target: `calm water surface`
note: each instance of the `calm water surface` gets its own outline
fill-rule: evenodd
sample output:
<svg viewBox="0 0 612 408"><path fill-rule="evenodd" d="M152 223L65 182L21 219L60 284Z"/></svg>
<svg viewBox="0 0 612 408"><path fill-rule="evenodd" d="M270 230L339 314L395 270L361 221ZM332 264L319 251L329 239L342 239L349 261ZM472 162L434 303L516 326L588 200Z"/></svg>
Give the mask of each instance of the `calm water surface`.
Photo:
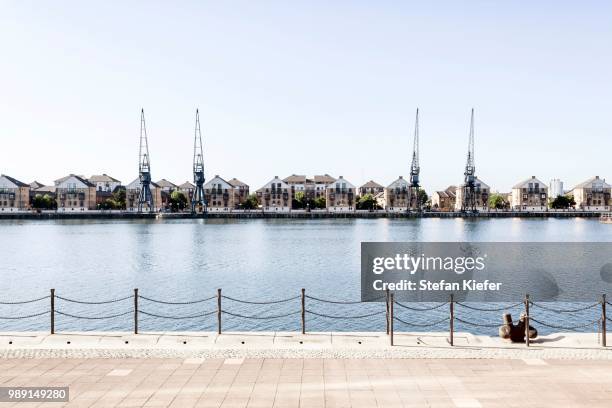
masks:
<svg viewBox="0 0 612 408"><path fill-rule="evenodd" d="M280 299L297 296L303 286L312 296L357 301L360 297L360 242L365 241L478 241L487 242L510 241L583 241L612 242L612 225L601 224L596 219L490 219L471 220L453 219L350 219L286 220L69 221L0 221L0 248L1 260L0 301L24 300L47 295L50 288L55 288L58 295L78 300L97 301L129 296L137 287L142 295L168 301L182 301L200 299L215 295L217 288L222 288L225 295L241 299L261 300ZM384 330L384 314L362 319L336 319L307 315L309 330ZM297 314L273 320L253 320L224 315L224 330L298 330L300 316ZM148 316L141 317L141 330L209 330L216 327L216 315L177 321ZM61 315L56 317L58 330L130 330L132 315L103 320L83 320ZM128 312L132 309L132 300L99 306L70 303L57 299L56 309L68 314L97 317ZM243 304L224 299L224 309L242 315L276 315L300 311L299 300L272 305ZM188 316L215 310L217 301L178 306L160 305L141 300L140 309L149 313L170 316ZM330 305L308 300L307 308L322 314L338 316L361 315L384 310L384 304ZM47 330L48 315L20 320L0 320L0 330ZM47 301L24 305L0 305L0 317L26 315L49 310ZM447 315L447 308L442 308L426 313L401 312L405 320L422 323L433 322ZM464 319L482 323L497 322L502 314L470 311L463 309ZM598 308L571 316L564 324L594 320ZM495 333L493 329L457 325L458 329L481 333ZM541 310L540 318L551 322L559 319ZM447 322L426 330L446 330ZM518 308L511 310L516 319L520 312Z"/></svg>

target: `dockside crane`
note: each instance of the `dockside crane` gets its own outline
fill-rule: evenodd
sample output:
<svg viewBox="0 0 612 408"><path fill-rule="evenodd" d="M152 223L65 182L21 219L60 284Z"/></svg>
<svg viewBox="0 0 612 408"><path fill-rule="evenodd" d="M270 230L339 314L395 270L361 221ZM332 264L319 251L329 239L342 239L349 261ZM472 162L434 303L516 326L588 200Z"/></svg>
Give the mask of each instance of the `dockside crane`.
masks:
<svg viewBox="0 0 612 408"><path fill-rule="evenodd" d="M145 205L150 213L154 211L154 199L150 187L151 181L150 160L144 112L142 108L141 113L140 145L139 150L139 172L140 190L138 198L138 212L142 212Z"/></svg>
<svg viewBox="0 0 612 408"><path fill-rule="evenodd" d="M464 175L464 179L462 199L462 212L476 212L476 181L475 170L474 147L474 108L471 111L471 116L469 136L468 147L467 160Z"/></svg>
<svg viewBox="0 0 612 408"><path fill-rule="evenodd" d="M191 206L192 213L200 212L205 214L206 210L206 204L203 187L205 182L203 152L201 134L199 116L199 110L196 110L196 118L194 140L193 170L195 189L192 197Z"/></svg>
<svg viewBox="0 0 612 408"><path fill-rule="evenodd" d="M421 210L421 205L419 197L420 183L419 177L420 173L419 154L419 109L417 108L416 112L415 127L413 145L413 153L410 174L409 197L410 202L408 208L408 212L412 209L419 211Z"/></svg>

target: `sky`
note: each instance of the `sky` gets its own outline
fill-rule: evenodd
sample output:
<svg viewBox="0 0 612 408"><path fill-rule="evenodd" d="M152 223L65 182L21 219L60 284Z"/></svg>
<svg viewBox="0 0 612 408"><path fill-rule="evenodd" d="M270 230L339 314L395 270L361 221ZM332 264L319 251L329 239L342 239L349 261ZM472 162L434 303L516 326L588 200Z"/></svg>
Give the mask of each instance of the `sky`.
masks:
<svg viewBox="0 0 612 408"><path fill-rule="evenodd" d="M475 108L475 155L477 176L497 191L506 192L516 183L533 175L546 182L559 177L567 188L596 175L612 180L612 6L604 2L526 1L419 2L399 1L193 1L159 2L153 1L51 2L1 0L0 5L0 172L26 182L37 180L47 184L70 173L87 175L106 173L127 184L138 176L138 149L141 107L146 115L153 180L165 178L178 184L191 179L195 110L200 110L207 180L216 175L239 178L256 190L275 176L326 174L344 177L358 186L371 179L385 185L410 172L415 109L420 108L420 157L422 186L429 192L462 182L467 150L470 109Z"/></svg>

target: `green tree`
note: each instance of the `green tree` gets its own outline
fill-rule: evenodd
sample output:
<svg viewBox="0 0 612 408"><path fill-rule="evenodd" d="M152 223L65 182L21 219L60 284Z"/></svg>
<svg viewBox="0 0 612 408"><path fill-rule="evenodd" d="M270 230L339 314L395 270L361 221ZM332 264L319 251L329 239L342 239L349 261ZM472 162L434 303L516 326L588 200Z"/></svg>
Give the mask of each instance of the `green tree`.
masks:
<svg viewBox="0 0 612 408"><path fill-rule="evenodd" d="M377 208L377 205L376 200L372 194L368 193L359 198L357 202L356 208L362 210L373 210Z"/></svg>
<svg viewBox="0 0 612 408"><path fill-rule="evenodd" d="M117 205L114 199L108 198L98 205L99 210L100 209L107 210L112 210L117 208Z"/></svg>
<svg viewBox="0 0 612 408"><path fill-rule="evenodd" d="M503 209L508 208L509 204L505 197L502 195L498 193L493 193L489 196L488 201L488 207L490 208L499 209Z"/></svg>
<svg viewBox="0 0 612 408"><path fill-rule="evenodd" d="M48 194L43 195L39 193L33 197L32 202L32 206L34 209L41 210L46 209L44 210L55 209L56 207L56 201Z"/></svg>
<svg viewBox="0 0 612 408"><path fill-rule="evenodd" d="M187 205L188 201L188 198L183 192L176 190L171 193L170 198L170 203L171 211L174 212L181 211L185 209Z"/></svg>
<svg viewBox="0 0 612 408"><path fill-rule="evenodd" d="M292 201L292 208L295 209L303 209L306 207L307 203L306 197L304 192L303 191L299 191L294 194L294 197Z"/></svg>
<svg viewBox="0 0 612 408"><path fill-rule="evenodd" d="M242 203L240 207L243 209L255 209L259 207L259 202L256 194L250 194L246 199L244 203Z"/></svg>
<svg viewBox="0 0 612 408"><path fill-rule="evenodd" d="M420 206L422 207L426 206L427 202L428 202L429 198L425 190L420 188L419 189L417 195Z"/></svg>
<svg viewBox="0 0 612 408"><path fill-rule="evenodd" d="M551 208L556 209L567 209L576 205L573 195L562 196L560 195L555 198L555 199L551 201L550 206Z"/></svg>
<svg viewBox="0 0 612 408"><path fill-rule="evenodd" d="M56 209L57 207L57 203L55 199L55 198L48 194L44 194L42 198L45 207L43 207L50 210L52 209Z"/></svg>
<svg viewBox="0 0 612 408"><path fill-rule="evenodd" d="M39 193L35 195L32 200L32 207L36 209L41 209L45 208L42 194Z"/></svg>
<svg viewBox="0 0 612 408"><path fill-rule="evenodd" d="M313 205L314 203L313 207L318 209L322 209L326 208L326 201L325 197L319 197L315 199L314 198Z"/></svg>
<svg viewBox="0 0 612 408"><path fill-rule="evenodd" d="M113 198L114 204L116 209L126 209L126 188L122 186L116 189L113 193Z"/></svg>

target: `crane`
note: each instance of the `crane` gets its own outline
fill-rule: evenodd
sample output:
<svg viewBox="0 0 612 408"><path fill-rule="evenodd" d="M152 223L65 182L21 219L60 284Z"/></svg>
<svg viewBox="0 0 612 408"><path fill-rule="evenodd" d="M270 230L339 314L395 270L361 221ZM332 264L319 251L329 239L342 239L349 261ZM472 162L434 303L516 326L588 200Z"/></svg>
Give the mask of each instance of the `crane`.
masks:
<svg viewBox="0 0 612 408"><path fill-rule="evenodd" d="M465 212L476 212L476 181L475 170L474 147L474 110L472 107L469 136L467 159L464 175L464 180L461 209Z"/></svg>
<svg viewBox="0 0 612 408"><path fill-rule="evenodd" d="M150 159L148 147L148 143L145 120L144 113L144 109L141 109L141 123L140 136L139 159L139 173L140 189L138 199L138 212L142 212L145 206L149 212L154 211L154 199L150 189L151 180L150 163Z"/></svg>
<svg viewBox="0 0 612 408"><path fill-rule="evenodd" d="M196 110L196 116L194 140L193 170L195 189L192 197L191 206L192 213L201 212L206 213L206 204L203 186L204 186L205 180L203 154L199 115L199 110Z"/></svg>
<svg viewBox="0 0 612 408"><path fill-rule="evenodd" d="M421 208L421 204L419 200L420 181L419 180L420 171L419 156L419 109L417 108L416 112L415 127L413 145L413 153L410 174L409 197L409 201L408 212L412 209L419 211Z"/></svg>

